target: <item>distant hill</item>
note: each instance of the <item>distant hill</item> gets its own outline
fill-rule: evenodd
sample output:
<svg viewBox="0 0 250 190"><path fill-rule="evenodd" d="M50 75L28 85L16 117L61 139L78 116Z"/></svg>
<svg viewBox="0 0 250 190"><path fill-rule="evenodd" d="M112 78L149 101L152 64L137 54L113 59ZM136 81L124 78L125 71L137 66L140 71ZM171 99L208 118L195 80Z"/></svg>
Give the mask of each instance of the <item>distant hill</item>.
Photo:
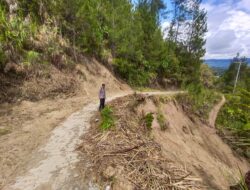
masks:
<svg viewBox="0 0 250 190"><path fill-rule="evenodd" d="M232 60L233 59L206 59L208 60L204 60L205 64L209 65L209 67L211 67L214 71L217 76L221 76L229 66ZM247 61L250 66L250 58L248 58Z"/></svg>
<svg viewBox="0 0 250 190"><path fill-rule="evenodd" d="M232 60L233 59L206 59L208 60L203 61L211 67L221 68L226 69L228 68ZM250 58L247 59L247 60L250 65Z"/></svg>

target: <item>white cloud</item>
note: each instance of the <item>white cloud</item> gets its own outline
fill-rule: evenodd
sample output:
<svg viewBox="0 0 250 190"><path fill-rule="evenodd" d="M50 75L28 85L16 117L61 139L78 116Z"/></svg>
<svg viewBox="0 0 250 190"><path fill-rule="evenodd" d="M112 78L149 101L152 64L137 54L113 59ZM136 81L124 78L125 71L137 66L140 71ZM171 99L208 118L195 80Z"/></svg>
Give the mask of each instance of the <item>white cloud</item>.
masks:
<svg viewBox="0 0 250 190"><path fill-rule="evenodd" d="M166 38L168 34L168 32L170 25L170 21L166 20L165 21L161 23L161 28L164 35L164 38Z"/></svg>
<svg viewBox="0 0 250 190"><path fill-rule="evenodd" d="M242 9L246 11L250 11L250 1L248 0L242 0L237 3L237 7L240 9Z"/></svg>
<svg viewBox="0 0 250 190"><path fill-rule="evenodd" d="M208 11L210 11L214 9L215 7L210 4L206 3L205 3L201 5L201 8L203 8L207 10Z"/></svg>
<svg viewBox="0 0 250 190"><path fill-rule="evenodd" d="M239 52L243 55L249 57L250 55L250 13L243 7L247 7L250 11L250 0L242 0L236 4L232 2L227 1L227 3L217 4L217 5L210 3L206 3L201 6L206 9L208 13L208 29L209 31L207 35L207 42L206 46L207 52L205 58L231 58L236 55L237 52Z"/></svg>
<svg viewBox="0 0 250 190"><path fill-rule="evenodd" d="M227 50L231 48L233 43L236 39L236 36L233 30L221 30L217 32L210 35L209 39L211 39L207 43L207 50L211 53L216 53L218 51L222 51ZM211 40L213 39L217 39L215 40Z"/></svg>

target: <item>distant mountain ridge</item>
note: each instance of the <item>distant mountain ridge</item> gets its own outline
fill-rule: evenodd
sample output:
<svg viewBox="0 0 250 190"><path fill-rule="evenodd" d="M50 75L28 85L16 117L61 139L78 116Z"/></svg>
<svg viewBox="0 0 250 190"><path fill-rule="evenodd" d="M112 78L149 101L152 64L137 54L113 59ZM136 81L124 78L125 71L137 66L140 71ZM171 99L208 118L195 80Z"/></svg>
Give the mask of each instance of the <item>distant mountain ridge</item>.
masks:
<svg viewBox="0 0 250 190"><path fill-rule="evenodd" d="M229 66L232 60L233 59L207 59L203 61L208 65L213 68L218 68L227 69ZM250 58L247 58L247 61L250 66Z"/></svg>

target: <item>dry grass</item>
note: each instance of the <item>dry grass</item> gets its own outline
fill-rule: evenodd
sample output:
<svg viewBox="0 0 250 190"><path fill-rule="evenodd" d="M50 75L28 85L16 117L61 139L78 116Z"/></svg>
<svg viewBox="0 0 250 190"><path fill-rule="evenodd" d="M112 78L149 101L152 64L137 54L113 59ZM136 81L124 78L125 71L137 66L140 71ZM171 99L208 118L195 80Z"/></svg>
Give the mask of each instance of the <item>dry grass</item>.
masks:
<svg viewBox="0 0 250 190"><path fill-rule="evenodd" d="M24 75L18 75L14 73L7 75L1 74L0 81L0 86L1 84L0 91L1 92L0 99L0 103L5 102L15 102L19 99L23 99L35 101L45 98L53 98L60 94L67 95L71 94L76 92L80 85L80 82L85 82L81 78L82 75L75 70L72 70L69 68L62 70L57 69L54 65L39 64L35 64L26 68Z"/></svg>
<svg viewBox="0 0 250 190"><path fill-rule="evenodd" d="M48 73L44 68L39 77L39 73L34 76L30 77L30 79L25 81L21 87L22 91L22 97L25 98L34 100L38 100L47 97L53 97L61 93L66 94L73 93L78 86L79 82L76 77L74 77L73 73L68 72L62 72L52 66L48 66Z"/></svg>
<svg viewBox="0 0 250 190"><path fill-rule="evenodd" d="M116 119L116 128L104 133L100 131L98 124L93 122L91 129L84 137L84 141L79 148L87 157L91 162L89 166L85 171L89 175L91 172L94 177L97 177L99 183L109 184L111 183L114 187L116 182L122 179L126 181L126 189L152 189L156 190L167 189L175 190L184 189L202 189L200 183L200 179L193 177L191 173L187 171L184 167L176 166L173 162L162 155L161 148L152 138L146 127L141 125L141 116L136 115L136 108L131 109L131 106L138 106L138 102L143 103L142 99L146 100L137 95L135 96L129 96L122 99L115 100L111 105L113 108ZM111 169L112 172L106 172ZM117 187L115 189L123 188L115 186Z"/></svg>

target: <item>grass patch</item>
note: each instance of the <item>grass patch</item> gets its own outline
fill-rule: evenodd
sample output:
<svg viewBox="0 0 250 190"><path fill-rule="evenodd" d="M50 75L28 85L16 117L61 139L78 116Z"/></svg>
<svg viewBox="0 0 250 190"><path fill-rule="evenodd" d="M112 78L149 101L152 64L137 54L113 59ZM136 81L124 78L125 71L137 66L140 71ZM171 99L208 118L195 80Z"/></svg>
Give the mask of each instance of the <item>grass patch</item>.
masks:
<svg viewBox="0 0 250 190"><path fill-rule="evenodd" d="M245 177L239 167L239 171L240 175L239 179L233 178L233 179L236 183L236 185L230 186L230 189L241 190L249 190L246 183L245 178Z"/></svg>
<svg viewBox="0 0 250 190"><path fill-rule="evenodd" d="M239 168L240 174L240 183L239 181L240 189L243 190L248 190L247 184L246 183L245 178L241 170Z"/></svg>
<svg viewBox="0 0 250 190"><path fill-rule="evenodd" d="M146 116L144 118L145 124L147 128L147 129L151 130L152 128L152 123L154 119L153 114L154 113L150 113L146 114Z"/></svg>
<svg viewBox="0 0 250 190"><path fill-rule="evenodd" d="M191 113L194 113L205 119L207 119L210 111L217 102L221 100L221 95L217 93L213 90L207 89L205 88L201 85L189 85L187 88L187 89L189 93L187 94L182 94L177 96L177 98L178 102L187 107Z"/></svg>
<svg viewBox="0 0 250 190"><path fill-rule="evenodd" d="M162 113L158 113L157 116L157 120L159 124L162 131L165 131L168 127L168 126L164 117Z"/></svg>
<svg viewBox="0 0 250 190"><path fill-rule="evenodd" d="M28 51L26 54L25 58L25 62L27 65L31 64L35 64L38 60L40 55L39 54L38 52L34 51Z"/></svg>
<svg viewBox="0 0 250 190"><path fill-rule="evenodd" d="M102 121L100 126L101 130L104 130L102 131L108 130L114 126L115 120L113 115L113 111L111 107L107 106L101 111L101 119Z"/></svg>
<svg viewBox="0 0 250 190"><path fill-rule="evenodd" d="M0 128L0 136L6 135L6 134L10 133L10 130L6 129Z"/></svg>
<svg viewBox="0 0 250 190"><path fill-rule="evenodd" d="M176 98L173 96L160 96L159 101L164 104L165 104L174 99Z"/></svg>

